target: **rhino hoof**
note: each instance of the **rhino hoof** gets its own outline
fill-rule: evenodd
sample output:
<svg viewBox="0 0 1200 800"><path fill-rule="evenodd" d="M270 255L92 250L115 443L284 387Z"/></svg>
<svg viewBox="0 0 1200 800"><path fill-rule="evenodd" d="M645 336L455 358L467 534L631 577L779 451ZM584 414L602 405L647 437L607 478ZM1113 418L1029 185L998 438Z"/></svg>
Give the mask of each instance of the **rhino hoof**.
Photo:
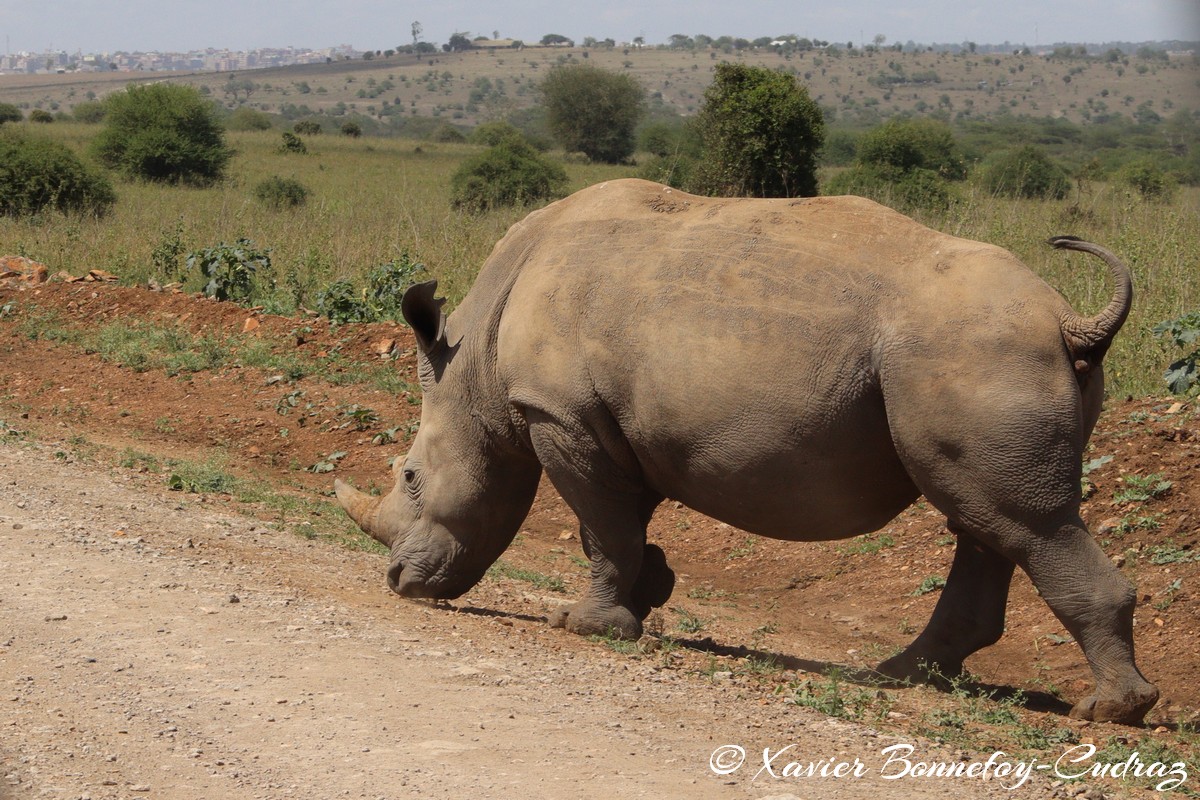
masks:
<svg viewBox="0 0 1200 800"><path fill-rule="evenodd" d="M554 628L563 628L572 633L585 636L590 635L609 636L616 639L636 640L642 635L642 624L629 609L619 606L603 606L586 600L556 610L549 616L549 625Z"/></svg>
<svg viewBox="0 0 1200 800"><path fill-rule="evenodd" d="M1078 719L1138 726L1142 724L1145 716L1158 700L1159 692L1152 684L1146 684L1146 688L1129 694L1117 700L1106 700L1094 695L1089 696L1080 701L1071 710L1068 716Z"/></svg>

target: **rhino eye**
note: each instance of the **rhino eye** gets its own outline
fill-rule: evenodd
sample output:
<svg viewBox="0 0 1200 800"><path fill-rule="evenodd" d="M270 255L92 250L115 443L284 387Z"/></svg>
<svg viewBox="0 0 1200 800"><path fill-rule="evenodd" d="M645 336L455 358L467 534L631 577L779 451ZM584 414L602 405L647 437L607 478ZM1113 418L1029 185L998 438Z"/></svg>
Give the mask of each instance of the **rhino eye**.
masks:
<svg viewBox="0 0 1200 800"><path fill-rule="evenodd" d="M410 485L414 483L416 476L415 471L409 468L405 468L402 472L403 478L406 484Z"/></svg>

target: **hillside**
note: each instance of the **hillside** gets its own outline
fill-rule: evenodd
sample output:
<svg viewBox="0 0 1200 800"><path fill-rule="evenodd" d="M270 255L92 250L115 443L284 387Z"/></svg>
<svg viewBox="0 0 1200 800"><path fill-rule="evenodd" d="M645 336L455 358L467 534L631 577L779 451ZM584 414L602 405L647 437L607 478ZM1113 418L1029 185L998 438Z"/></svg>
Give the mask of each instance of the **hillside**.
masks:
<svg viewBox="0 0 1200 800"><path fill-rule="evenodd" d="M604 47L473 51L422 57L404 55L231 73L107 73L0 77L0 100L26 107L68 112L77 104L139 81L180 81L202 85L229 108L244 105L294 119L314 114L361 115L392 129L403 129L405 120L431 118L465 126L530 108L537 102L536 86L546 69L560 63L586 61L602 68L628 71L642 82L660 113L688 115L697 111L716 62L731 60L787 70L796 75L835 121L865 126L900 112L941 112L953 119L978 118L1004 111L1017 115L1060 117L1076 122L1103 119L1107 115L1168 117L1178 108L1200 108L1200 67L1194 55L1147 59L1132 55L1120 59L936 52L858 51L808 51L784 55L761 50L736 52Z"/></svg>

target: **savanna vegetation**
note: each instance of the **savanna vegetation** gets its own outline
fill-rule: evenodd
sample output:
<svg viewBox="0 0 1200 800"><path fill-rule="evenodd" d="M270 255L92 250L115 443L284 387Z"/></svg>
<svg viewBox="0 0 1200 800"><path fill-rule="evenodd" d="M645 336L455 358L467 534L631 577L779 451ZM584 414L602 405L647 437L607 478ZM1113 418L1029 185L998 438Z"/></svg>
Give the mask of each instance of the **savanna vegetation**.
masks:
<svg viewBox="0 0 1200 800"><path fill-rule="evenodd" d="M0 217L0 237L7 249L74 273L99 266L134 284L178 282L198 292L215 280L196 267L198 253L224 248L269 255L237 266L239 300L282 312L338 306L328 289L364 302L372 270L411 257L457 303L496 240L531 207L599 180L639 174L703 193L799 194L855 192L895 206L937 229L1009 247L1085 311L1108 297L1103 275L1087 260L1051 252L1042 242L1049 236L1068 232L1107 245L1132 263L1139 292L1133 315L1110 358L1110 382L1116 393L1161 391L1163 368L1180 354L1153 327L1200 308L1193 255L1200 247L1200 121L1192 111L1167 99L1121 102L1124 113L1091 102L1087 119L1016 114L1005 103L988 113L963 113L958 102L869 113L852 97L831 107L828 95L809 86L842 61L854 60L866 80L858 94L927 88L915 69L925 59L990 72L1004 63L949 54L892 54L891 81L872 80L885 52L790 51L769 69L736 52L731 63L722 49L692 47L678 72L650 84L631 52L628 66L615 69L597 64L612 49L599 46L584 66L570 51L549 62L524 55L528 74L519 82L479 72L513 56L470 54L459 65L475 69L469 105L492 121L471 128L445 113L427 117L400 103L402 91L449 92L469 76L444 70L368 77L340 66L329 75L379 98L396 91L387 108L405 108L402 125L374 105L374 116L347 108L295 108L248 103L271 90L259 84L219 98L211 88L158 84L78 99L86 124L60 113L51 126L12 119L3 128L71 156L95 181L115 181L115 204L102 200L92 215L52 202ZM554 130L549 103L558 81L622 100L596 150ZM685 118L663 88L683 79L711 82ZM308 99L330 84L301 69L291 88ZM1046 65L1017 54L1008 64L1014 76ZM1174 69L1157 60L1143 78ZM195 164L199 170L162 172L159 167ZM112 177L102 177L95 162L108 163ZM546 152L557 134L564 151ZM201 133L195 142L182 137L187 128Z"/></svg>

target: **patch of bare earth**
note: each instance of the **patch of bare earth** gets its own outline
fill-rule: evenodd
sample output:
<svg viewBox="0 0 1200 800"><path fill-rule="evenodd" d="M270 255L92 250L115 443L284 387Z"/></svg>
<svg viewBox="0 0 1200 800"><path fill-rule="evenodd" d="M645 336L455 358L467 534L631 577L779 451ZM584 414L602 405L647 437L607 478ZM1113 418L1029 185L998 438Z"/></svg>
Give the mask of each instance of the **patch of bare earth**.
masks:
<svg viewBox="0 0 1200 800"><path fill-rule="evenodd" d="M881 780L882 748L907 741L923 760L984 760L994 749L1050 762L1074 742L1104 744L1112 737L1168 745L1191 765L1186 786L1195 789L1199 767L1186 730L1200 708L1197 531L1200 424L1191 406L1152 398L1111 403L1093 439L1085 520L1139 589L1136 630L1139 666L1164 692L1146 730L1073 721L1064 713L1091 685L1086 661L1022 575L1014 582L1005 637L967 662L986 690L1025 691L1011 706L926 689L872 686L858 673L912 639L937 600L928 578L947 573L954 544L937 511L918 503L870 539L814 544L781 543L752 536L666 503L650 527L680 577L673 598L650 622L663 639L630 653L546 627L546 614L581 593L587 581L572 514L548 485L499 569L457 602L439 608L404 602L385 591L382 555L299 534L345 525L329 507L310 503L292 510L223 493L170 492L168 458L208 463L303 499L327 492L334 474L388 489L387 458L403 451L420 408L403 394L341 381L339 371L383 366L415 384L410 335L401 325L344 326L261 315L189 296L92 284L29 284L0 281L0 499L0 707L0 797L631 797L829 797L1092 796L1154 793L1140 782L1103 780L1056 785L1044 770L1014 792L981 778ZM327 365L324 376L288 379L270 371L227 365L171 378L161 370L135 371L66 343L29 338L30 320L52 313L60 324L84 330L116 321L179 327ZM775 763L862 759L864 778L777 778L760 772L764 750L796 745ZM740 744L749 754L741 770L714 775L709 758L723 744ZM1151 476L1155 497L1135 501L1119 494ZM337 452L332 474L306 471ZM384 340L396 340L394 362L378 357ZM1015 723L979 712L977 706L1010 711ZM372 441L387 429L398 441L380 446ZM374 411L374 421L353 417L355 406Z"/></svg>

